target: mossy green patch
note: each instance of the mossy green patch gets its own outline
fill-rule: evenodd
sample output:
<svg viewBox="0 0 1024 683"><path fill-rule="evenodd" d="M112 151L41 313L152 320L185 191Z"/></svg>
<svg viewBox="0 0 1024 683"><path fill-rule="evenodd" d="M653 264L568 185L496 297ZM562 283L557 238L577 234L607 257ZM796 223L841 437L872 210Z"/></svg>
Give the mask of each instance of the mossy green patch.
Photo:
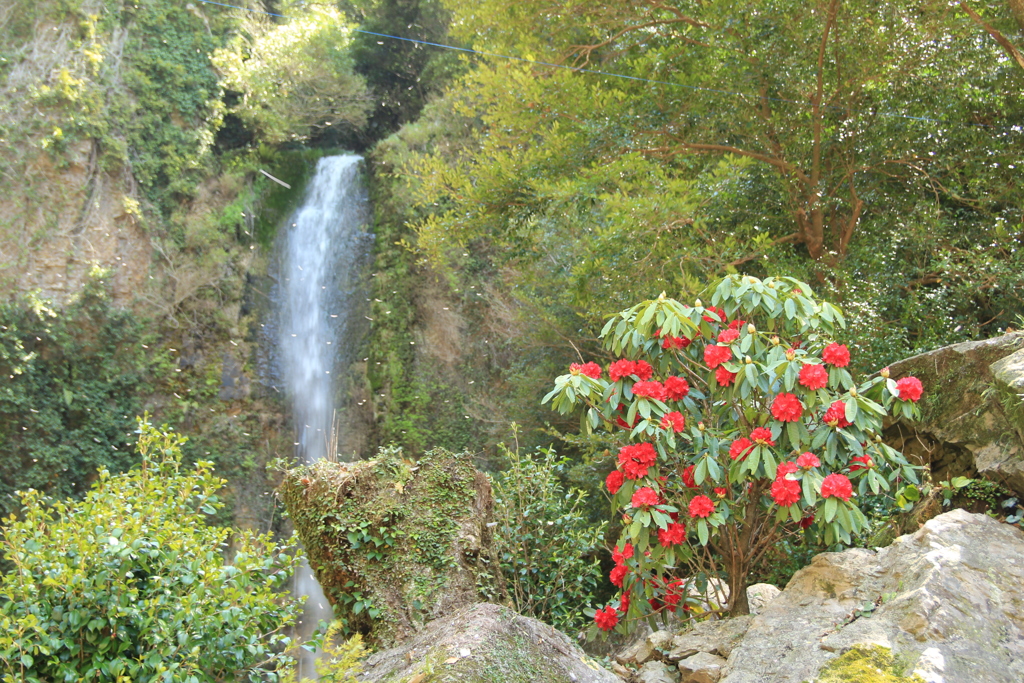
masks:
<svg viewBox="0 0 1024 683"><path fill-rule="evenodd" d="M412 629L416 624L477 600L479 569L488 562L489 534L485 525L491 503L489 483L474 470L470 453L454 454L439 448L428 452L417 463L403 458L400 448L382 448L376 459L351 463L319 462L288 471L279 491L307 551L309 561L336 613L350 631L365 633L373 642L387 642Z"/></svg>
<svg viewBox="0 0 1024 683"><path fill-rule="evenodd" d="M865 645L855 647L832 661L820 671L815 683L925 683L921 676L915 674L907 675L906 671L908 667L886 647Z"/></svg>

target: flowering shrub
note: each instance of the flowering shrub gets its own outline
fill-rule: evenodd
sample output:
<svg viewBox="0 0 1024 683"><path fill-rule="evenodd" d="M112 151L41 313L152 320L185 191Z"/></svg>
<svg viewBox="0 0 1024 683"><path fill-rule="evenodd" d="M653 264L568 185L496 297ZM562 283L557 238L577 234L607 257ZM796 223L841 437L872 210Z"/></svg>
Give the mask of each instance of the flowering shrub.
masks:
<svg viewBox="0 0 1024 683"><path fill-rule="evenodd" d="M610 580L621 589L618 599L593 615L596 629L626 631L635 620L665 609L685 608L689 591L673 573L696 558L714 557L723 564L730 586L729 610L734 614L747 613L746 586L750 566L786 534L809 528L828 544L847 543L867 525L856 495L895 495L909 483L917 483L916 473L901 454L881 442L882 420L891 413L914 419L923 388L917 378L890 379L886 370L858 385L848 370L851 351L835 337L846 326L840 309L815 299L809 286L792 278L757 278L732 275L715 286L710 307L683 304L664 296L639 304L613 317L601 332L607 348L622 358L611 363L607 376L573 367L544 399L563 415L582 408L582 426L586 432L603 431L620 442L615 467L605 482L623 524Z"/></svg>

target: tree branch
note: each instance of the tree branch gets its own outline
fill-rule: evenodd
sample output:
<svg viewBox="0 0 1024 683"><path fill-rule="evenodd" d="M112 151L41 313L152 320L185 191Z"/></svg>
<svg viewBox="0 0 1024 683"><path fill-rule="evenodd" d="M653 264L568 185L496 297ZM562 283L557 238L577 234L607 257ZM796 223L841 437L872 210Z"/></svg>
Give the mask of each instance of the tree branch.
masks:
<svg viewBox="0 0 1024 683"><path fill-rule="evenodd" d="M1022 69L1024 69L1024 55L999 31L990 25L967 4L966 0L961 0L959 4L962 9L993 38L1016 63Z"/></svg>

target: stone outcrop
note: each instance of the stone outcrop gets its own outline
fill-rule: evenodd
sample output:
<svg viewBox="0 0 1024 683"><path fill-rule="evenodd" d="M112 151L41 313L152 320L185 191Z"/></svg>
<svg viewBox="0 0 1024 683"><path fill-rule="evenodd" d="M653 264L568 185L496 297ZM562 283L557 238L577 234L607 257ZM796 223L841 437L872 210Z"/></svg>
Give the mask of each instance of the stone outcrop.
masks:
<svg viewBox="0 0 1024 683"><path fill-rule="evenodd" d="M749 683L753 681L792 683L813 680L823 665L856 646L876 646L887 649L929 683L951 683L974 680L989 683L1018 683L1024 679L1024 531L978 514L955 510L930 520L916 533L901 537L891 546L875 551L860 549L818 555L810 566L797 572L784 591L751 624L730 655L722 683Z"/></svg>
<svg viewBox="0 0 1024 683"><path fill-rule="evenodd" d="M1024 496L1024 402L1019 395L1024 394L1024 332L1015 332L991 339L948 346L895 363L889 368L893 379L913 374L922 381L926 392L920 403L923 420L912 425L897 422L886 430L886 441L913 460L929 465L934 479L944 480L952 476L983 476L1003 484Z"/></svg>
<svg viewBox="0 0 1024 683"><path fill-rule="evenodd" d="M361 680L371 683L394 681L417 683L429 681L459 681L463 683L621 683L620 679L589 657L565 635L540 621L519 615L506 607L484 603L468 607L431 622L424 629L393 648L377 652L367 659Z"/></svg>
<svg viewBox="0 0 1024 683"><path fill-rule="evenodd" d="M474 469L470 455L434 449L415 462L403 458L400 450L383 448L375 459L348 463L321 461L286 472L279 493L294 523L315 574L337 616L345 618L350 628L364 633L373 644L392 644L420 630L426 623L479 601L489 575L490 519L494 503L488 478Z"/></svg>

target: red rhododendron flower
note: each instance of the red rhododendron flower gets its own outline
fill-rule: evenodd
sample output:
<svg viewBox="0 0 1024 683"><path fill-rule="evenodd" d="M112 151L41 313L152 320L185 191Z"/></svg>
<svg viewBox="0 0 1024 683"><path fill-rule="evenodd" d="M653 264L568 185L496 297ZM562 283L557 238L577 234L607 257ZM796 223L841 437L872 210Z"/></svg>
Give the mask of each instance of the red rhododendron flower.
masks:
<svg viewBox="0 0 1024 683"><path fill-rule="evenodd" d="M666 350L670 350L683 349L690 345L691 340L685 337L667 336L661 340L661 347Z"/></svg>
<svg viewBox="0 0 1024 683"><path fill-rule="evenodd" d="M835 497L843 500L848 501L852 495L852 486L850 481L845 475L834 473L826 476L821 485L821 494L823 498Z"/></svg>
<svg viewBox="0 0 1024 683"><path fill-rule="evenodd" d="M730 361L733 357L731 349L728 347L716 345L707 345L704 351L704 361L709 368L713 369L726 362Z"/></svg>
<svg viewBox="0 0 1024 683"><path fill-rule="evenodd" d="M750 440L757 444L769 446L775 446L775 442L771 439L771 432L769 429L762 427L754 428L750 435Z"/></svg>
<svg viewBox="0 0 1024 683"><path fill-rule="evenodd" d="M753 443L747 437L741 437L733 442L730 447L729 453L731 458L734 460L743 458L753 449Z"/></svg>
<svg viewBox="0 0 1024 683"><path fill-rule="evenodd" d="M745 320L735 319L729 323L729 328L735 330L739 330L746 322Z"/></svg>
<svg viewBox="0 0 1024 683"><path fill-rule="evenodd" d="M626 359L620 359L610 364L609 369L609 376L612 381L618 381L633 374L635 370L635 366L634 362Z"/></svg>
<svg viewBox="0 0 1024 683"><path fill-rule="evenodd" d="M685 486L692 489L699 488L695 481L694 476L695 465L690 465L683 469L682 480Z"/></svg>
<svg viewBox="0 0 1024 683"><path fill-rule="evenodd" d="M710 498L705 495L698 495L691 500L689 505L688 512L691 518L706 518L715 512L715 504Z"/></svg>
<svg viewBox="0 0 1024 683"><path fill-rule="evenodd" d="M835 343L831 343L822 351L822 358L824 362L838 368L846 367L850 361L850 353L846 345L842 345Z"/></svg>
<svg viewBox="0 0 1024 683"><path fill-rule="evenodd" d="M614 585L621 588L625 577L629 570L625 565L619 564L612 569L609 575L610 582Z"/></svg>
<svg viewBox="0 0 1024 683"><path fill-rule="evenodd" d="M601 629L605 631L609 631L615 628L619 620L617 611L610 605L603 609L596 611L594 619L596 625Z"/></svg>
<svg viewBox="0 0 1024 683"><path fill-rule="evenodd" d="M632 387L633 394L638 397L646 397L662 401L666 400L666 392L665 388L660 382L654 381L641 381L635 383Z"/></svg>
<svg viewBox="0 0 1024 683"><path fill-rule="evenodd" d="M845 418L845 412L846 406L843 401L834 401L823 416L822 421L832 427L842 429L853 424Z"/></svg>
<svg viewBox="0 0 1024 683"><path fill-rule="evenodd" d="M648 469L656 461L657 453L652 444L644 442L639 444L630 445L622 447L618 455L618 461L623 470L626 479L636 479L646 476Z"/></svg>
<svg viewBox="0 0 1024 683"><path fill-rule="evenodd" d="M776 471L776 478L783 478L789 474L795 473L799 468L797 464L791 461L787 461L779 464Z"/></svg>
<svg viewBox="0 0 1024 683"><path fill-rule="evenodd" d="M669 376L663 381L667 399L677 401L685 397L689 392L689 386L687 380L683 378L675 376Z"/></svg>
<svg viewBox="0 0 1024 683"><path fill-rule="evenodd" d="M660 500L658 493L651 488L646 486L638 489L634 492L631 501L631 506L635 508L646 507L659 504Z"/></svg>
<svg viewBox="0 0 1024 683"><path fill-rule="evenodd" d="M582 364L574 363L570 364L570 373L575 375L582 374L595 379L600 378L602 371L601 367L596 363L592 362Z"/></svg>
<svg viewBox="0 0 1024 683"><path fill-rule="evenodd" d="M677 411L672 411L663 416L660 423L661 428L667 430L671 429L673 431L677 433L682 431L685 427L685 417Z"/></svg>
<svg viewBox="0 0 1024 683"><path fill-rule="evenodd" d="M634 362L634 373L642 382L650 379L653 373L653 368L647 361L639 360Z"/></svg>
<svg viewBox="0 0 1024 683"><path fill-rule="evenodd" d="M625 546L615 548L612 553L612 558L616 565L624 565L625 560L634 557L634 549L631 543L627 542L623 545Z"/></svg>
<svg viewBox="0 0 1024 683"><path fill-rule="evenodd" d="M875 466L874 465L873 461L869 455L865 454L864 455L856 456L851 459L851 463L849 468L851 472L863 469L869 469Z"/></svg>
<svg viewBox="0 0 1024 683"><path fill-rule="evenodd" d="M726 488L722 487L716 487L715 489L714 487L714 492L717 496L721 497L725 497L726 496L728 491Z"/></svg>
<svg viewBox="0 0 1024 683"><path fill-rule="evenodd" d="M675 523L671 523L664 529L658 529L658 539L662 547L669 547L673 545L678 545L682 543L686 540L685 527L683 524Z"/></svg>
<svg viewBox="0 0 1024 683"><path fill-rule="evenodd" d="M719 344L728 344L739 338L740 334L736 329L729 328L722 331L718 336L717 340Z"/></svg>
<svg viewBox="0 0 1024 683"><path fill-rule="evenodd" d="M665 584L665 589L664 602L667 609L672 612L675 612L679 603L683 596L683 590L685 583L682 579L678 579Z"/></svg>
<svg viewBox="0 0 1024 683"><path fill-rule="evenodd" d="M795 395L788 393L781 393L774 398L771 408L771 414L778 420L782 422L794 422L799 420L803 412L803 405Z"/></svg>
<svg viewBox="0 0 1024 683"><path fill-rule="evenodd" d="M789 507L800 500L801 487L799 482L782 478L776 478L771 487L771 495L776 504L782 507Z"/></svg>
<svg viewBox="0 0 1024 683"><path fill-rule="evenodd" d="M827 386L828 378L828 374L827 370L824 366L816 364L809 364L803 366L800 371L798 380L801 385L809 389L814 390L820 389Z"/></svg>
<svg viewBox="0 0 1024 683"><path fill-rule="evenodd" d="M897 381L896 386L899 400L917 402L921 397L923 393L923 386L919 379L912 376L908 376Z"/></svg>
<svg viewBox="0 0 1024 683"><path fill-rule="evenodd" d="M616 494L623 484L624 482L624 476L622 472L618 470L612 470L606 478L606 485L609 491L612 495Z"/></svg>
<svg viewBox="0 0 1024 683"><path fill-rule="evenodd" d="M812 453L806 452L797 457L796 464L801 468L812 468L820 466L820 460Z"/></svg>
<svg viewBox="0 0 1024 683"><path fill-rule="evenodd" d="M800 520L799 525L802 529L806 529L810 527L813 523L815 519L815 515L811 514L811 515L805 517Z"/></svg>
<svg viewBox="0 0 1024 683"><path fill-rule="evenodd" d="M714 323L726 321L726 314L724 309L714 307L713 305L705 308L707 314L702 317L705 321ZM711 313L715 314L719 317L714 317Z"/></svg>
<svg viewBox="0 0 1024 683"><path fill-rule="evenodd" d="M724 366L721 366L716 369L715 378L718 385L723 387L731 385L735 380L738 374L736 373L728 371Z"/></svg>

